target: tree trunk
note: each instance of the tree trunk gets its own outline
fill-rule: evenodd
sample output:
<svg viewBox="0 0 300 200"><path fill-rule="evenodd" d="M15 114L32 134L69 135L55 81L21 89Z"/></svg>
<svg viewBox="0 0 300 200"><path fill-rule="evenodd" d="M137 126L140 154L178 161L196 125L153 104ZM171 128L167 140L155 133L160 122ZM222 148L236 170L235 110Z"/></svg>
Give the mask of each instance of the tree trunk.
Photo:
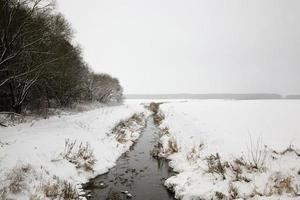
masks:
<svg viewBox="0 0 300 200"><path fill-rule="evenodd" d="M14 109L16 113L21 114L22 110L22 104L18 104L14 106Z"/></svg>

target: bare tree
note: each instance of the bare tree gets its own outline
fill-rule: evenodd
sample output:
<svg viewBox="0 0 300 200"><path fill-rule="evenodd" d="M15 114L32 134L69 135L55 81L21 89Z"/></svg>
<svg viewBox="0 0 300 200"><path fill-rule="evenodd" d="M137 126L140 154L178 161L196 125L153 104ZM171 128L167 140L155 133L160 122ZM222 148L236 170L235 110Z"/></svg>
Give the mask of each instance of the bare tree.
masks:
<svg viewBox="0 0 300 200"><path fill-rule="evenodd" d="M44 51L42 47L46 43L50 26L46 21L47 15L52 8L52 4L48 2L40 0L0 0L0 8L1 12L0 21L0 71L5 78L0 79L0 88L6 84L7 84L9 89L12 107L17 113L21 113L21 107L29 90L36 82L46 64L54 61L52 58L48 59L41 58L41 55L51 53L48 51Z"/></svg>
<svg viewBox="0 0 300 200"><path fill-rule="evenodd" d="M63 15L54 12L55 6L51 0L0 0L0 107L0 111L13 111L17 113L21 113L23 107L34 109L40 109L46 100L48 106L53 105L57 105L60 107L65 107L77 102L88 101L86 100L98 101L102 103L115 102L121 102L123 90L118 80L106 74L93 74L83 60L80 47L74 44L72 40L73 35L70 25L65 19Z"/></svg>
<svg viewBox="0 0 300 200"><path fill-rule="evenodd" d="M2 70L6 67L8 62L14 59L23 52L30 50L31 47L37 44L42 41L44 35L39 35L40 29L27 29L35 22L31 19L36 15L37 12L44 12L50 10L52 4L46 2L41 0L1 0L0 3L1 15L0 44L0 69ZM33 39L29 40L25 40L24 38L28 38L29 36ZM39 37L33 37L33 35L37 36Z"/></svg>
<svg viewBox="0 0 300 200"><path fill-rule="evenodd" d="M107 74L93 74L92 76L90 89L91 89L92 96L92 100L102 102L100 103L117 102L121 102L122 100L123 90L119 83L118 79L114 78Z"/></svg>

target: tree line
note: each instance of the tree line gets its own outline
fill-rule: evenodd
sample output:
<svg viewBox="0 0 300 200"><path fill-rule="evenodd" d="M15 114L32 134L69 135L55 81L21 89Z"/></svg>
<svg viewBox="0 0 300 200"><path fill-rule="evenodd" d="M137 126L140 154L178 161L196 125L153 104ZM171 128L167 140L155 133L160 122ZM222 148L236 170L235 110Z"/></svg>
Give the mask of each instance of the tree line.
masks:
<svg viewBox="0 0 300 200"><path fill-rule="evenodd" d="M57 12L53 1L41 0L0 0L0 111L9 111L20 113L25 109L33 111L43 108L62 107L66 107L79 102L97 101L103 103L122 101L122 88L118 80L106 74L100 74L94 73L84 61L80 47L73 42L73 32L71 27L62 14Z"/></svg>

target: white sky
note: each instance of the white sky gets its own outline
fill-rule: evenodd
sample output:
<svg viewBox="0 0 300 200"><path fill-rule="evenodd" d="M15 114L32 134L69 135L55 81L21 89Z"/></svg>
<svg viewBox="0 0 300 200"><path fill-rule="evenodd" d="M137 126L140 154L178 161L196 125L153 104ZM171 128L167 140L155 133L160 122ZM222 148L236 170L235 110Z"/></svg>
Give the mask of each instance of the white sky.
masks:
<svg viewBox="0 0 300 200"><path fill-rule="evenodd" d="M239 93L270 92L286 94L291 93L300 93L300 0L104 0L57 0L58 8L71 23L75 31L76 41L82 46L85 59L96 72L104 72L116 77L121 81L126 93L203 93L228 92Z"/></svg>

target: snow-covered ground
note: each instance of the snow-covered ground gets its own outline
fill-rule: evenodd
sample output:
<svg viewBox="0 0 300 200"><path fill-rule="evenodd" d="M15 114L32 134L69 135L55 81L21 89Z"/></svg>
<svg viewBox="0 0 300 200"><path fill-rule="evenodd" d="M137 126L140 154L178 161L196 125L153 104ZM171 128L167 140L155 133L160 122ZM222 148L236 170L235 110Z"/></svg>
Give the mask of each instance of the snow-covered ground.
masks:
<svg viewBox="0 0 300 200"><path fill-rule="evenodd" d="M144 107L137 103L127 103L124 105L119 106L103 107L89 111L73 114L67 114L59 116L53 116L48 119L35 121L6 128L0 128L0 199L2 193L2 198L14 197L16 199L28 199L34 193L38 193L39 186L48 182L50 183L56 180L66 180L73 184L83 183L96 175L104 173L110 168L114 166L116 160L123 152L127 151L132 142L118 143L114 135L110 134L112 129L120 120L125 119L131 116L135 113L145 112ZM74 142L73 152L81 146L88 149L87 153L92 151L96 161L92 170L86 172L62 157L66 156L65 143L68 139L70 148ZM22 179L20 185L22 189L21 193L16 192L18 196L10 196L9 191L1 190L13 181L8 179ZM141 127L137 126L129 130L128 134L137 135ZM14 177L19 172L25 174L20 177ZM81 155L84 161L85 157ZM67 156L72 158L72 155ZM45 199L41 196L40 199Z"/></svg>
<svg viewBox="0 0 300 200"><path fill-rule="evenodd" d="M170 160L169 164L179 173L166 181L165 185L174 189L177 198L186 200L195 199L283 199L300 199L300 156L295 153L300 153L300 100L258 100L240 101L218 100L159 100L155 102L166 102L159 106L165 117L160 127L167 133L160 138L165 149L172 147L172 151L166 151ZM63 190L54 184L64 180L79 185L95 175L102 174L115 165L116 159L132 145L132 141L138 137L141 128L138 124L125 131L126 137L117 138L110 132L119 121L131 117L134 113L147 112L142 104L151 100L128 100L125 105L99 108L89 111L73 114L65 114L47 119L29 122L6 128L0 127L0 200L9 197L13 199L30 199L35 200L46 199L42 194L46 194L51 197L53 190ZM92 170L85 170L81 167L87 161L92 162L96 160ZM8 190L14 190L21 186L22 190L15 195L5 194L4 187ZM82 159L78 162L73 160L72 151ZM94 159L84 159L92 150ZM80 144L83 149L87 149L86 154L78 151ZM72 148L73 143L74 147L68 155L68 149ZM18 187L7 188L10 184ZM11 184L15 180L19 185ZM258 159L256 167L254 161ZM66 141L69 141L66 149ZM284 151L289 147L289 151Z"/></svg>
<svg viewBox="0 0 300 200"><path fill-rule="evenodd" d="M221 100L187 100L187 101L164 103L160 107L166 117L161 127L169 127L169 133L161 138L164 148L168 148L168 140L176 140L179 151L168 156L171 165L179 174L168 179L164 184L175 189L177 198L188 199L220 199L224 198L261 199L300 199L300 157L291 148L300 153L300 100L251 100L247 101ZM258 169L256 169L255 160L258 160ZM291 151L284 152L290 145Z"/></svg>

